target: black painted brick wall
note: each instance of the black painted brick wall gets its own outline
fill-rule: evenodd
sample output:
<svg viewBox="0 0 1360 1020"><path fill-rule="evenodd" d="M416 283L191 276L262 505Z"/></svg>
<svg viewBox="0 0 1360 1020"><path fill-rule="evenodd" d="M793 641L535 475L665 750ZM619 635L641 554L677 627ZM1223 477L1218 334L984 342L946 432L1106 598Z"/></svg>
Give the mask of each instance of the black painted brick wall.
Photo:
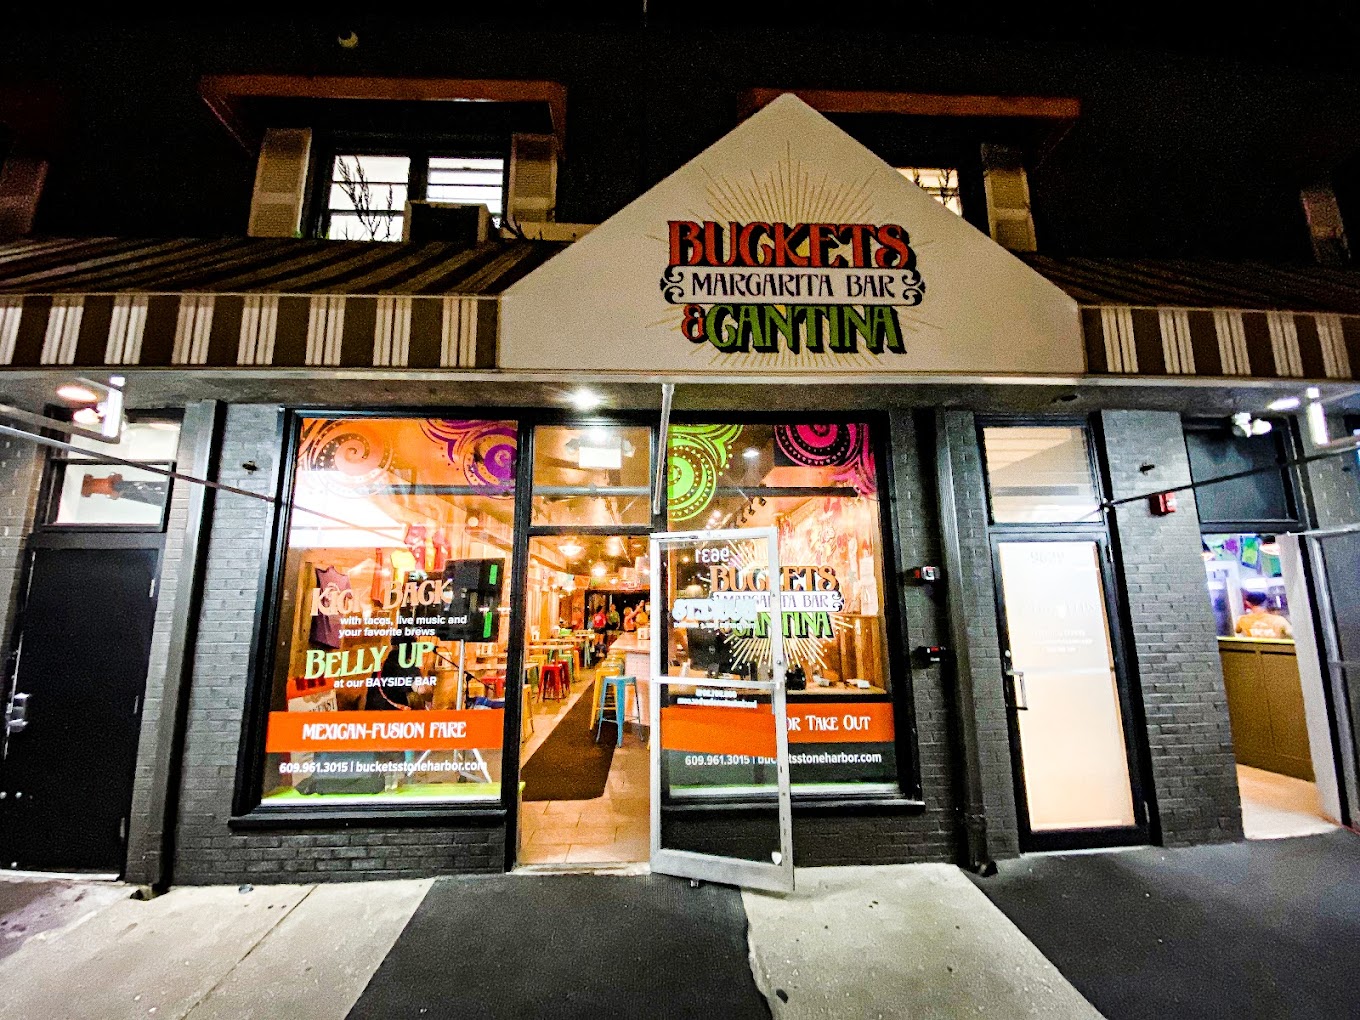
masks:
<svg viewBox="0 0 1360 1020"><path fill-rule="evenodd" d="M184 565L186 531L190 484L174 481L172 487L165 542L160 566L157 603L152 635L137 757L134 774L125 879L134 883L149 883L155 880L162 851L163 826L162 811L152 816L152 787L156 776L166 765L158 759L157 736L161 727L173 725L173 720L163 717L162 710L169 659L171 632L177 615L187 611L188 607L177 602L176 591L181 569L193 569ZM194 437L181 433L178 457L181 471L191 462Z"/></svg>
<svg viewBox="0 0 1360 1020"><path fill-rule="evenodd" d="M988 528L988 512L983 467L974 414L966 411L942 411L942 417L951 453L962 564L959 577L945 580L959 585L963 594L971 676L959 678L973 686L989 853L994 860L1013 857L1019 854L1019 836L1011 758L1008 712L1006 707L993 570Z"/></svg>
<svg viewBox="0 0 1360 1020"><path fill-rule="evenodd" d="M194 663L178 819L174 881L180 884L286 882L405 877L477 871L501 871L504 866L504 827L474 823L461 827L286 831L240 833L229 828L257 598L274 519L274 508L266 502L219 492L216 503L204 581L201 621ZM278 411L275 407L238 405L228 408L221 460L221 482L266 494L274 487L279 458ZM252 473L241 466L250 460L259 467Z"/></svg>
<svg viewBox="0 0 1360 1020"><path fill-rule="evenodd" d="M1122 554L1122 569L1132 627L1132 658L1146 717L1150 768L1163 843L1179 845L1242 839L1241 815L1230 726L1213 616L1206 594L1198 518L1193 499L1182 492L1176 514L1154 517L1146 500L1119 506L1115 518ZM1189 483L1190 473L1180 416L1170 412L1105 411L1102 420L1114 499Z"/></svg>

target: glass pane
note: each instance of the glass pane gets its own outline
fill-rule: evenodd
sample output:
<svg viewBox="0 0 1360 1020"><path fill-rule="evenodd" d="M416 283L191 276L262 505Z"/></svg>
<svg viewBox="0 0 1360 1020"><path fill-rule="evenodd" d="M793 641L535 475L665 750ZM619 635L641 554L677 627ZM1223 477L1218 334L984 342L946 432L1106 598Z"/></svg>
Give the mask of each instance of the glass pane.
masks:
<svg viewBox="0 0 1360 1020"><path fill-rule="evenodd" d="M745 839L726 838L719 823L707 834L693 833L669 838L663 826L663 847L770 862L780 848L777 809L776 724L771 694L757 690L680 683L659 685L662 801L677 802L732 797L768 802L768 811L742 826ZM771 679L769 543L763 537L750 539L694 540L666 544L665 671L680 680L691 675L714 679Z"/></svg>
<svg viewBox="0 0 1360 1020"><path fill-rule="evenodd" d="M962 207L957 169L946 168L902 167L898 169L903 176L914 183L938 202L957 215L962 215Z"/></svg>
<svg viewBox="0 0 1360 1020"><path fill-rule="evenodd" d="M357 210L377 213L391 211L402 212L407 198L407 187L404 182L400 184L373 185L364 189L333 183L330 190L329 207L333 212L349 212Z"/></svg>
<svg viewBox="0 0 1360 1020"><path fill-rule="evenodd" d="M1196 506L1202 523L1227 522L1279 521L1292 519L1285 470L1276 468L1229 481L1201 486L1194 491ZM1226 426L1211 428L1188 428L1185 436L1192 478L1196 483L1240 472L1271 468L1286 459L1280 444L1280 434L1273 432L1263 436L1241 437Z"/></svg>
<svg viewBox="0 0 1360 1020"><path fill-rule="evenodd" d="M327 233L328 239L371 241L400 241L402 237L404 214L391 215L376 213L360 215L351 213L336 213L331 215Z"/></svg>
<svg viewBox="0 0 1360 1020"><path fill-rule="evenodd" d="M999 523L1099 522L1098 509L1099 502L1092 477L1085 430L1077 426L1006 426L983 428L986 467L993 520Z"/></svg>
<svg viewBox="0 0 1360 1020"><path fill-rule="evenodd" d="M792 781L799 792L833 792L849 783L862 792L868 783L896 789L894 726L883 602L883 547L874 456L869 425L812 423L797 425L694 424L672 425L669 438L669 514L671 530L776 526L785 606L785 649L790 668L787 686ZM708 563L714 585L722 571ZM856 729L847 731L845 719L853 718Z"/></svg>
<svg viewBox="0 0 1360 1020"><path fill-rule="evenodd" d="M337 156L333 165L332 181L350 184L394 184L407 185L410 173L410 158L405 156L342 155Z"/></svg>
<svg viewBox="0 0 1360 1020"><path fill-rule="evenodd" d="M1217 631L1221 637L1286 640L1292 642L1292 628L1278 545L1273 535L1231 533L1202 535L1202 543L1210 602L1215 614Z"/></svg>
<svg viewBox="0 0 1360 1020"><path fill-rule="evenodd" d="M551 427L535 429L533 523L549 525L597 525L646 524L651 520L650 428L621 426Z"/></svg>
<svg viewBox="0 0 1360 1020"><path fill-rule="evenodd" d="M121 465L82 464L80 454L71 454L68 462L61 467L60 493L53 523L72 525L134 525L157 526L161 524L171 482L163 476ZM106 445L84 437L71 437L72 444L90 449L92 453L105 452L127 459L155 462L160 466L171 467L175 460L179 434L179 423L166 421L128 422L118 445Z"/></svg>
<svg viewBox="0 0 1360 1020"><path fill-rule="evenodd" d="M282 805L499 797L514 509L513 491L517 438L515 422L430 419L303 419L297 460L293 511L284 570L263 784L265 803Z"/></svg>
<svg viewBox="0 0 1360 1020"><path fill-rule="evenodd" d="M1002 542L998 549L1012 668L1024 675L1016 703L1027 707L1017 711L1025 789L1032 831L1132 826L1135 821L1125 742L1100 570L1098 545L1093 542Z"/></svg>

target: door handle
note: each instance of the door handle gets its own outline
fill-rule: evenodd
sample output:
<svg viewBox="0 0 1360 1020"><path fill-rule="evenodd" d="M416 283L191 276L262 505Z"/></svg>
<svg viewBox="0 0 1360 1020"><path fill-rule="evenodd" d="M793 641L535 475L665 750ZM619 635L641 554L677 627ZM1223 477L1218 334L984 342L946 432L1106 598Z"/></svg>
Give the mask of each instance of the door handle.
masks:
<svg viewBox="0 0 1360 1020"><path fill-rule="evenodd" d="M1013 687L1013 698L1015 708L1020 711L1028 710L1028 702L1024 676L1024 672L1020 670L1008 669L1005 674L1012 679Z"/></svg>
<svg viewBox="0 0 1360 1020"><path fill-rule="evenodd" d="M27 714L28 702L30 695L26 693L14 693L5 713L6 733L11 734L23 731L28 725Z"/></svg>

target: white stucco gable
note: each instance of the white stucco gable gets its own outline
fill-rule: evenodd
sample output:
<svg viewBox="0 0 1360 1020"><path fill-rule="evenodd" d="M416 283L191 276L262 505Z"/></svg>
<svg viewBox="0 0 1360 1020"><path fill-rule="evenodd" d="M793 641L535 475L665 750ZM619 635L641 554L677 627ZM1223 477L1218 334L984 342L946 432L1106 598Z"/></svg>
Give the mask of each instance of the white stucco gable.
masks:
<svg viewBox="0 0 1360 1020"><path fill-rule="evenodd" d="M1079 374L1084 366L1078 309L1071 297L939 203L798 98L784 94L567 249L507 289L501 299L498 362L505 370L656 371L678 375L787 374L874 376L889 374Z"/></svg>

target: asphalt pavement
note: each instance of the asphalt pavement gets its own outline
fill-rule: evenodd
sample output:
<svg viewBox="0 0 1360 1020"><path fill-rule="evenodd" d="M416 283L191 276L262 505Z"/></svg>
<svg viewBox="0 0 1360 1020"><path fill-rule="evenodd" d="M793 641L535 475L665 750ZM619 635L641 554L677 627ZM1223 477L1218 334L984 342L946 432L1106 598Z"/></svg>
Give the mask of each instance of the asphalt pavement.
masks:
<svg viewBox="0 0 1360 1020"><path fill-rule="evenodd" d="M998 876L973 881L1109 1020L1193 1020L1230 1017L1239 1020L1329 1020L1360 1015L1360 836L1345 829L1326 834L1179 849L1145 848L1120 852L1033 856L1001 863Z"/></svg>

